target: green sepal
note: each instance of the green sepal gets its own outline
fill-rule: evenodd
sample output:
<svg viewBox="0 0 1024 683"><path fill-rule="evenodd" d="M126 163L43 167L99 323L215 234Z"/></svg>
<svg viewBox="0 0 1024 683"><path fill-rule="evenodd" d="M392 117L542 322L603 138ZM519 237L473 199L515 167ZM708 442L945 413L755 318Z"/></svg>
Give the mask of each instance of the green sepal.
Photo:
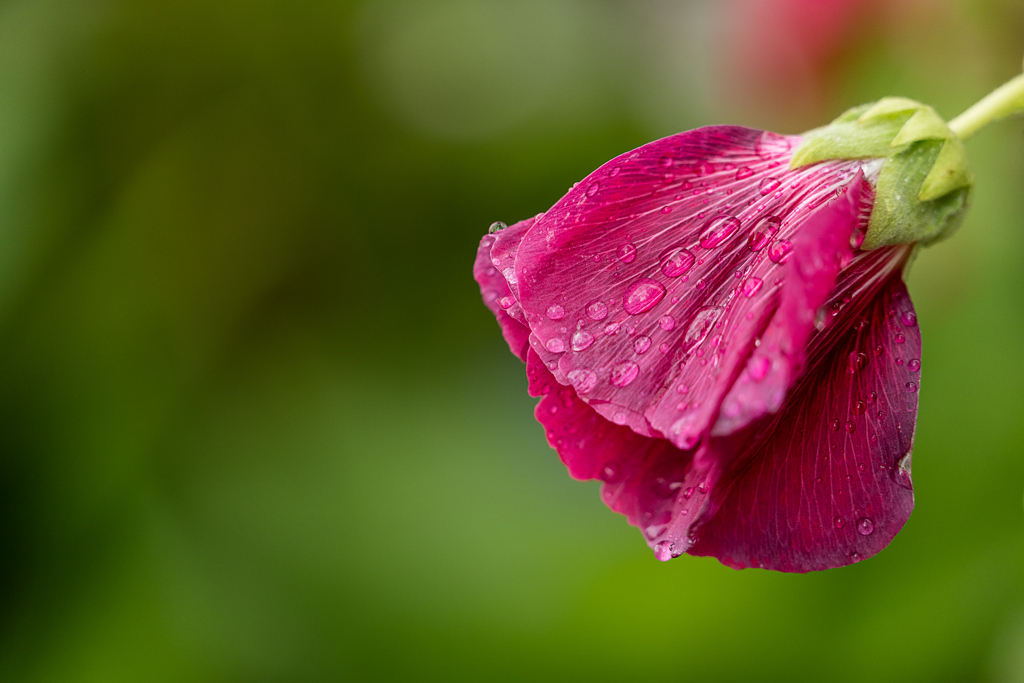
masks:
<svg viewBox="0 0 1024 683"><path fill-rule="evenodd" d="M848 110L830 124L804 134L802 143L795 151L790 167L795 168L832 159L883 159L881 170L875 184L876 197L867 233L861 249L872 249L888 245L914 242L929 244L951 234L961 221L970 199L973 177L962 142L952 133L943 119L930 107L909 99L892 97Z"/></svg>

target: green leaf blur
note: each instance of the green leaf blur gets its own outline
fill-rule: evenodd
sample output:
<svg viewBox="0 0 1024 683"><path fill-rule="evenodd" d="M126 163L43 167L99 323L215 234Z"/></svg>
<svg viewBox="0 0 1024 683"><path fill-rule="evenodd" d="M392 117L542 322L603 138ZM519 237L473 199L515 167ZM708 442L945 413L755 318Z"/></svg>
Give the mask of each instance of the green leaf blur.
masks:
<svg viewBox="0 0 1024 683"><path fill-rule="evenodd" d="M594 483L571 482L534 420L522 367L509 353L470 276L477 241L493 220L515 221L547 209L570 185L613 156L662 135L715 122L798 131L829 121L849 106L895 94L928 102L947 120L1015 73L1024 49L1024 6L1018 0L936 1L926 20L876 17L860 40L829 64L817 110L732 97L713 37L722 3L615 0L383 0L359 3L300 0L0 0L0 680L22 682L245 682L434 680L745 681L1024 681L1024 365L1020 362L1024 329L1024 125L1018 118L992 126L966 143L977 180L972 210L957 236L921 253L909 278L925 339L921 409L913 464L917 507L905 529L881 555L851 567L803 576L729 570L710 558L657 563L637 532L601 504Z"/></svg>

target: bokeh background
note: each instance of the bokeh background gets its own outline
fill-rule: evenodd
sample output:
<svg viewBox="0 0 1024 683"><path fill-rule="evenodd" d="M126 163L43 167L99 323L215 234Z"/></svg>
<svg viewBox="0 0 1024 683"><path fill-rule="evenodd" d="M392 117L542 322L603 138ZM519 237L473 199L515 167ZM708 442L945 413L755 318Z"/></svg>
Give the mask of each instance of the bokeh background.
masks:
<svg viewBox="0 0 1024 683"><path fill-rule="evenodd" d="M571 481L533 419L522 367L508 352L470 276L477 241L493 220L513 221L546 210L569 186L610 157L663 135L710 123L733 123L793 133L821 124L847 107L886 95L917 97L951 117L1020 70L1024 46L1024 2L1017 0L146 0L0 0L0 681L37 682L179 681L244 682L433 680L750 681L1024 681L1024 119L993 125L968 142L977 178L974 208L958 235L920 255L909 280L924 335L924 380L914 462L917 508L902 533L878 557L851 567L803 576L726 569L711 558L657 563L637 532L600 504L596 484Z"/></svg>

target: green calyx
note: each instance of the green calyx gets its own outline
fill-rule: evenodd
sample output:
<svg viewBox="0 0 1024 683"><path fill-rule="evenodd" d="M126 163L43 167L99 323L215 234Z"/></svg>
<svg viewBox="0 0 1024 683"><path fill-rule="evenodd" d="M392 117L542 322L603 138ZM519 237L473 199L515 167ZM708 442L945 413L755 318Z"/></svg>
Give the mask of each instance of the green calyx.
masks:
<svg viewBox="0 0 1024 683"><path fill-rule="evenodd" d="M883 98L877 102L850 109L828 125L806 133L791 162L791 169L831 159L882 159L882 166L875 185L876 197L867 233L861 248L872 249L888 245L916 242L927 245L950 235L959 226L968 205L973 184L973 177L962 141L931 107L906 98Z"/></svg>

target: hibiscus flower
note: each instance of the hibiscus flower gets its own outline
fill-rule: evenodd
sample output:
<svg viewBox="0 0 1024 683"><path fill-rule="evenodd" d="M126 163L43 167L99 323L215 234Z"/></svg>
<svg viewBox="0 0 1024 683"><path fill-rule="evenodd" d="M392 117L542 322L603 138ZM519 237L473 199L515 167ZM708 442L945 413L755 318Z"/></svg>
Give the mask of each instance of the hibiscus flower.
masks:
<svg viewBox="0 0 1024 683"><path fill-rule="evenodd" d="M713 556L729 566L802 572L846 565L874 555L888 544L905 523L914 505L911 464L921 373L921 335L902 276L917 247L951 233L965 212L973 182L960 137L930 108L903 98L888 98L848 111L828 126L797 137L729 126L708 127L667 137L615 158L593 172L546 212L508 227L496 223L480 243L473 274L513 353L526 363L530 394L540 398L535 415L573 478L602 480L602 500L639 529L659 560L687 554Z"/></svg>

